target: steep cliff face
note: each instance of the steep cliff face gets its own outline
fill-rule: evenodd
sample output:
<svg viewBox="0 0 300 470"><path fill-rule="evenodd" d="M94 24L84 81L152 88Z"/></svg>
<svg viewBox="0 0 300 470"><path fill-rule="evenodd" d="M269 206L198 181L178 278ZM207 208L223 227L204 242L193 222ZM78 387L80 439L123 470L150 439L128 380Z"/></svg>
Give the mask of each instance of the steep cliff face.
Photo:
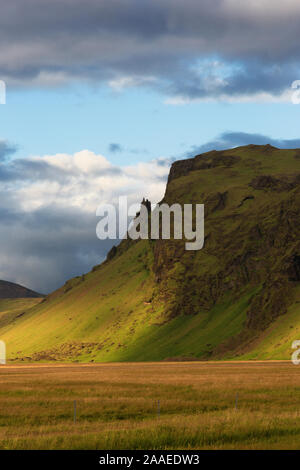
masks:
<svg viewBox="0 0 300 470"><path fill-rule="evenodd" d="M12 325L7 325L0 333L10 346L10 357L18 358L26 356L34 360L159 360L169 358L186 358L241 357L245 353L257 358L289 358L291 341L300 337L300 150L280 150L270 146L250 145L224 151L214 151L172 164L163 202L170 204L205 204L205 241L203 249L196 251L186 251L185 240L125 240L108 254L107 261L82 277L74 279L25 314ZM27 334L36 330L36 337ZM149 202L143 201L148 208Z"/></svg>
<svg viewBox="0 0 300 470"><path fill-rule="evenodd" d="M296 299L295 289L299 286L300 216L300 168L299 151L283 151L270 146L250 146L219 152L211 152L197 156L193 159L176 162L172 166L164 200L168 203L205 203L205 246L201 251L185 252L182 241L170 241L161 240L154 244L154 270L159 287L160 295L166 300L166 309L171 317L181 314L196 314L202 310L209 310L228 294L237 299L244 291L255 292L249 302L245 327L252 329L263 329L279 315L283 314Z"/></svg>

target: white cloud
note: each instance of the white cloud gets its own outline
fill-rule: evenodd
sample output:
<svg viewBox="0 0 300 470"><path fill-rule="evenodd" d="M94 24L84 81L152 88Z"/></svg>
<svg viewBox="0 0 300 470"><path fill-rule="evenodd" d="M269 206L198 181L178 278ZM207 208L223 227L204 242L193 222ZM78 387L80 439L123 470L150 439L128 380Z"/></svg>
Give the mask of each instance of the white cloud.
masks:
<svg viewBox="0 0 300 470"><path fill-rule="evenodd" d="M163 198L169 167L169 161L163 158L149 162L143 162L127 166L114 166L102 155L85 150L71 154L62 154L38 156L21 160L16 159L3 164L9 173L2 173L2 182L0 192L0 214L1 220L0 243L0 278L18 282L38 291L47 292L61 285L66 279L90 270L93 265L98 264L103 260L107 252L116 241L99 241L96 236L96 227L98 220L96 210L99 205L105 203L118 204L118 196L127 195L129 204L141 202L142 198L146 197L155 203Z"/></svg>
<svg viewBox="0 0 300 470"><path fill-rule="evenodd" d="M159 160L154 160L150 162L142 162L129 166L114 166L102 155L94 153L88 150L83 150L72 155L68 154L61 154L41 156L36 156L26 161L40 163L46 162L52 170L49 177L42 175L43 179L24 179L21 185L17 182L10 185L11 190L22 209L28 212L52 204L63 207L76 207L88 212L94 213L98 205L105 202L116 202L119 195L127 194L129 198L138 202L145 196L157 202L162 198L169 167L161 164ZM53 180L56 171L60 178Z"/></svg>
<svg viewBox="0 0 300 470"><path fill-rule="evenodd" d="M131 87L135 87L152 83L156 81L156 78L152 76L123 76L116 78L109 81L108 82L109 87L115 91L120 92L127 88Z"/></svg>
<svg viewBox="0 0 300 470"><path fill-rule="evenodd" d="M171 96L164 100L164 104L177 106L189 104L194 103L207 103L212 102L235 103L292 103L292 97L295 90L290 89L286 89L281 93L277 95L271 93L263 92L254 93L250 95L238 95L240 94L232 95L226 94L224 93L214 97L212 96L194 97L196 98L181 95Z"/></svg>
<svg viewBox="0 0 300 470"><path fill-rule="evenodd" d="M262 17L265 22L267 18L276 18L291 17L291 15L300 15L300 5L298 0L285 0L284 2L280 0L272 0L272 2L269 0L249 0L246 2L242 2L239 0L223 0L223 7L224 11L227 11L234 15L235 14L241 17L243 16L248 19L262 19Z"/></svg>

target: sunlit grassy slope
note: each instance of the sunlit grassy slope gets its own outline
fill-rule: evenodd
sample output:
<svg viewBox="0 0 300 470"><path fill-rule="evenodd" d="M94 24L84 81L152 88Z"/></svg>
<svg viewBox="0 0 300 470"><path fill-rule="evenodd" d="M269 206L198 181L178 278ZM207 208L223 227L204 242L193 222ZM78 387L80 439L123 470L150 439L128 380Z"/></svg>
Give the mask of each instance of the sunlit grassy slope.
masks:
<svg viewBox="0 0 300 470"><path fill-rule="evenodd" d="M289 358L291 340L300 339L300 306L297 256L300 255L299 214L300 150L279 150L269 146L248 146L221 152L212 152L173 165L164 199L168 203L205 203L205 247L199 251L184 251L184 242L171 240L123 242L110 259L87 274L69 281L60 289L29 309L21 316L14 316L12 322L0 323L0 338L6 341L9 358L34 360L93 361L132 361L214 357Z"/></svg>
<svg viewBox="0 0 300 470"><path fill-rule="evenodd" d="M209 347L218 345L221 341L239 332L245 317L245 308L247 304L248 295L235 303L231 303L229 299L209 312L203 312L196 316L181 315L161 325L162 307L154 310L148 302L153 288L153 277L147 268L145 242L132 247L120 257L101 267L97 271L87 274L85 278L71 281L68 286L55 293L48 301L30 309L26 315L16 319L14 323L1 327L1 339L6 340L9 357L24 357L33 355L33 359L44 360L54 359L61 360L76 359L83 360L157 360L170 357L195 357L203 355Z"/></svg>
<svg viewBox="0 0 300 470"><path fill-rule="evenodd" d="M2 328L6 325L11 324L13 325L17 319L23 316L27 310L40 303L42 299L38 298L18 298L16 299L0 299L0 328Z"/></svg>

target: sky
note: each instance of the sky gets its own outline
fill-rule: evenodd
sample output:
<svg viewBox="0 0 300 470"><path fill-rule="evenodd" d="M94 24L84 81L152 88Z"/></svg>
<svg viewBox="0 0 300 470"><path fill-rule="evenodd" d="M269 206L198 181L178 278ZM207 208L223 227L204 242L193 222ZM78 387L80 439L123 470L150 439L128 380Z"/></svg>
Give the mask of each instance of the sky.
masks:
<svg viewBox="0 0 300 470"><path fill-rule="evenodd" d="M300 80L300 50L298 42L300 27L300 3L295 0L250 0L243 2L236 0L61 0L12 0L1 5L0 28L0 79L6 84L6 103L0 105L0 278L20 283L40 292L47 293L58 287L71 277L86 272L104 259L113 241L101 241L96 238L96 208L103 203L117 203L119 195L127 195L132 202L139 202L144 196L157 203L163 196L170 165L174 160L190 157L202 152L252 143L291 148L300 147L300 89L296 80Z"/></svg>

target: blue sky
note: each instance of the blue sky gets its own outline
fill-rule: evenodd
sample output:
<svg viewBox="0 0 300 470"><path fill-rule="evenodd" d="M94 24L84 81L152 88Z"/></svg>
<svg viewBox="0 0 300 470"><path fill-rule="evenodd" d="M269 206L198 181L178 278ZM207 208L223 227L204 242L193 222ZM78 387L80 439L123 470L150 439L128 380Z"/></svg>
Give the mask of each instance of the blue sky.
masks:
<svg viewBox="0 0 300 470"><path fill-rule="evenodd" d="M7 85L7 102L0 109L0 278L20 283L42 292L50 292L71 277L85 272L103 260L112 243L96 239L96 207L103 202L117 203L119 195L127 194L131 202L139 202L145 196L156 202L163 197L171 161L213 149L227 148L250 143L268 143L280 147L300 147L300 104L293 104L292 82L300 79L300 4L298 0L249 0L245 3L238 0L112 0L50 0L11 0L1 6L0 27L0 77Z"/></svg>
<svg viewBox="0 0 300 470"><path fill-rule="evenodd" d="M213 139L223 132L236 131L254 134L263 134L276 139L294 139L299 138L300 106L289 103L252 103L200 102L194 102L177 105L167 104L164 95L144 88L124 90L116 93L106 86L97 87L85 84L75 86L70 85L52 89L17 89L8 87L6 105L0 105L1 139L17 145L16 157L62 153L73 153L80 150L87 149L103 154L114 164L132 163L149 160L160 157L172 157L179 158L193 146L199 146ZM110 152L110 146L113 142L120 145L122 151Z"/></svg>

